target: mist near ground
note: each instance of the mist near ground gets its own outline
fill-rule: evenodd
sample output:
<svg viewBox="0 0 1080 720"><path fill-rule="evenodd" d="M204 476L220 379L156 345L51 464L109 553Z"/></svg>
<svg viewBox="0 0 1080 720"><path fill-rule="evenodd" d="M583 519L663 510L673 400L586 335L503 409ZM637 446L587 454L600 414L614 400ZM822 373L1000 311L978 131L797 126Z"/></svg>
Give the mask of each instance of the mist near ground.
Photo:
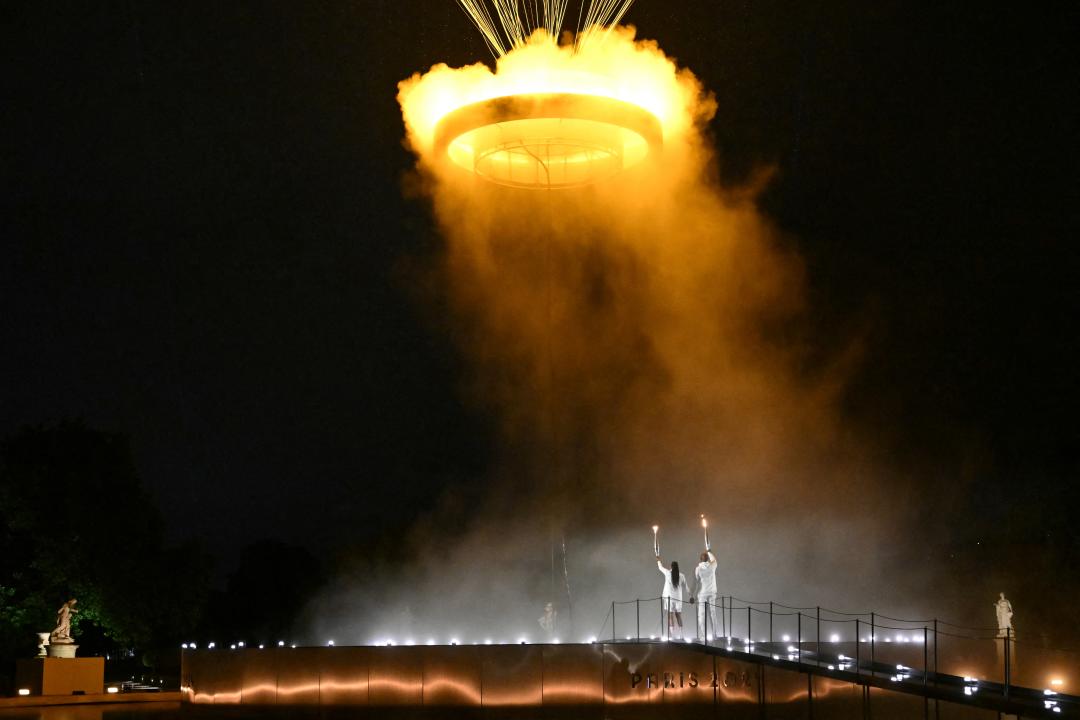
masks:
<svg viewBox="0 0 1080 720"><path fill-rule="evenodd" d="M604 56L569 61L611 67L609 53L650 68L675 98L660 157L613 180L570 191L523 191L488 185L440 163L415 122L416 105L443 79L455 84L485 71L476 67L458 71L441 66L402 83L400 98L419 163L415 182L429 199L446 246L428 274L430 313L451 330L467 367L460 391L499 426L500 446L479 494L447 486L439 509L416 521L403 544L375 557L353 558L306 612L311 640L344 643L544 640L539 620L548 601L558 609L558 639L575 642L610 634L611 602L659 597L663 582L653 556L651 525L659 523L662 556L691 574L704 545L698 516L710 517L720 595L848 611L877 609L910 618L952 612L955 608L926 606L926 590L939 568L928 566L918 546L918 507L893 490L897 471L883 461L875 440L844 417L844 387L859 368L859 337L823 350L809 332L805 273L796 238L783 237L755 203L770 178L766 167L745 188L721 186L718 159L704 129L717 104L691 73L628 30L616 33ZM643 611L642 634L659 633L659 607Z"/></svg>

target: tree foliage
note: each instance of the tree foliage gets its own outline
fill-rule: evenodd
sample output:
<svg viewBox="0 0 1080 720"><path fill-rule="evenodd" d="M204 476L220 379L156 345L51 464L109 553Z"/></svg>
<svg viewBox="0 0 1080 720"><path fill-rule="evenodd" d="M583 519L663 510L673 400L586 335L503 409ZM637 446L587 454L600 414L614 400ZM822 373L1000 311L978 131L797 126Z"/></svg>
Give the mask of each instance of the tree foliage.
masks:
<svg viewBox="0 0 1080 720"><path fill-rule="evenodd" d="M26 428L0 444L0 654L10 658L33 647L34 633L53 629L56 609L69 597L78 598L78 612L72 623L73 634L92 641L96 638L105 647L83 647L89 654L118 648L143 649L172 641L197 623L210 579L205 554L192 547L170 550L163 547L161 517L137 478L128 441L123 436L93 430L80 423L66 422L54 426Z"/></svg>

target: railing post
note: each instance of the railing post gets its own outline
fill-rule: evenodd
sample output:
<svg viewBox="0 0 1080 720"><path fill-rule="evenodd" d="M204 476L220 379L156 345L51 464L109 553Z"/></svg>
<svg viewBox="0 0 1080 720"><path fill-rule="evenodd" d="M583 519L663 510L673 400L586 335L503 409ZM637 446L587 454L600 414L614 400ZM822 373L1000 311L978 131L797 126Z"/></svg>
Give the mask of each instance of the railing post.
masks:
<svg viewBox="0 0 1080 720"><path fill-rule="evenodd" d="M640 625L640 598L637 598L635 602L636 604L636 639L639 644L641 640Z"/></svg>
<svg viewBox="0 0 1080 720"><path fill-rule="evenodd" d="M797 611L797 660L801 665L801 651L802 647L801 628L801 611Z"/></svg>
<svg viewBox="0 0 1080 720"><path fill-rule="evenodd" d="M774 604L771 600L769 603L769 642L772 643L774 638L773 629Z"/></svg>
<svg viewBox="0 0 1080 720"><path fill-rule="evenodd" d="M875 673L875 669L874 665L875 661L875 613L871 612L871 619L870 643L871 655L870 662L871 676L873 677Z"/></svg>
<svg viewBox="0 0 1080 720"><path fill-rule="evenodd" d="M614 643L617 639L616 634L616 622L615 611L616 605L614 601L612 601L612 640Z"/></svg>
<svg viewBox="0 0 1080 720"><path fill-rule="evenodd" d="M747 627L747 652L749 652L752 642L752 608L749 604L747 607L748 620Z"/></svg>
<svg viewBox="0 0 1080 720"><path fill-rule="evenodd" d="M815 643L817 658L817 664L820 665L821 658L820 639L821 622L820 613L821 609L818 605L816 608L816 645Z"/></svg>
<svg viewBox="0 0 1080 720"><path fill-rule="evenodd" d="M859 664L860 662L860 621L856 616L855 641L855 668L857 676L860 672Z"/></svg>
<svg viewBox="0 0 1080 720"><path fill-rule="evenodd" d="M927 689L928 663L928 653L927 644L928 638L927 628L924 624L923 632L924 666L923 688L924 710L924 720L929 720L929 699Z"/></svg>
<svg viewBox="0 0 1080 720"><path fill-rule="evenodd" d="M733 615L733 596L729 594L728 599L728 637L730 638L734 636Z"/></svg>
<svg viewBox="0 0 1080 720"><path fill-rule="evenodd" d="M927 646L928 636L928 631L926 626L924 626L923 631L924 665L924 676L923 680L924 696L926 692L928 677L928 650Z"/></svg>
<svg viewBox="0 0 1080 720"><path fill-rule="evenodd" d="M1004 697L1009 698L1011 675L1011 628L1006 627L1006 633L1003 639L1005 644L1004 655Z"/></svg>
<svg viewBox="0 0 1080 720"><path fill-rule="evenodd" d="M934 681L935 688L937 687L938 677L938 637L938 620L935 618L933 622L934 632L934 640L933 661L935 677L935 683Z"/></svg>
<svg viewBox="0 0 1080 720"><path fill-rule="evenodd" d="M727 600L726 596L721 596L721 612L722 630L722 634L725 638L727 635Z"/></svg>

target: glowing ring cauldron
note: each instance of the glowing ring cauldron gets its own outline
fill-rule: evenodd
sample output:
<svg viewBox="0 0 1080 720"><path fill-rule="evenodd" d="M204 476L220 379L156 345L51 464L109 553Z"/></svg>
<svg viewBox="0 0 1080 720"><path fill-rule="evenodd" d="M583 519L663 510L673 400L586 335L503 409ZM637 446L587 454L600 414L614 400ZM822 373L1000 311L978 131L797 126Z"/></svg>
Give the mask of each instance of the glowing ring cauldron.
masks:
<svg viewBox="0 0 1080 720"><path fill-rule="evenodd" d="M449 113L439 121L435 133L435 149L439 155L447 157L457 166L500 185L531 189L560 189L578 187L611 177L642 162L661 149L663 141L662 127L656 116L636 105L609 97L575 94L530 94L501 97L461 107Z"/></svg>

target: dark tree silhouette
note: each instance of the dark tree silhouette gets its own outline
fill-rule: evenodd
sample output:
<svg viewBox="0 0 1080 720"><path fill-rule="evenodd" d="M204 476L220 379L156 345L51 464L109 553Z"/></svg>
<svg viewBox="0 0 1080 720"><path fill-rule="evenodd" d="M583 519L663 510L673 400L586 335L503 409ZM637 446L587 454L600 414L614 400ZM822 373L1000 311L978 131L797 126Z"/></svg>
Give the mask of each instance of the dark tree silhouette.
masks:
<svg viewBox="0 0 1080 720"><path fill-rule="evenodd" d="M127 439L121 435L97 431L77 422L63 422L53 426L29 427L0 443L0 656L6 671L12 658L33 652L35 632L52 629L56 608L70 596L80 600L72 627L85 655L113 653L152 659L151 649L170 646L199 621L209 581L209 561L195 546L173 549L163 548L160 515L143 488L136 473Z"/></svg>

